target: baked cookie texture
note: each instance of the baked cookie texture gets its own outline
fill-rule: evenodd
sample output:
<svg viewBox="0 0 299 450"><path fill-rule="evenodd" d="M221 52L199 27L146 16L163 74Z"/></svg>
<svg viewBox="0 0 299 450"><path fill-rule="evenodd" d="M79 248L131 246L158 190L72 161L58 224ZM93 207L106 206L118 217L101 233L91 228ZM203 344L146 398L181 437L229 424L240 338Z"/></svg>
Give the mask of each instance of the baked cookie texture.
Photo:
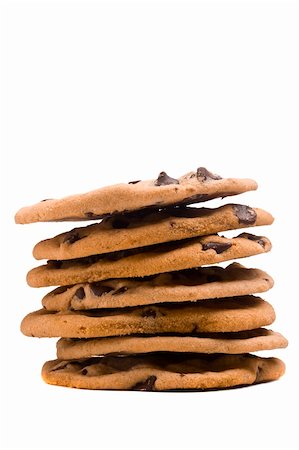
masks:
<svg viewBox="0 0 299 450"><path fill-rule="evenodd" d="M263 358L247 354L241 355L202 355L170 353L166 354L140 355L119 357L109 356L72 361L56 360L46 362L42 369L42 377L49 384L88 389L129 390L149 391L218 389L254 384L276 380L284 374L285 368L284 363L276 358Z"/></svg>
<svg viewBox="0 0 299 450"><path fill-rule="evenodd" d="M46 294L42 300L43 307L49 311L82 310L108 308L119 308L160 303L195 301L213 298L240 296L268 291L274 283L270 275L259 269L249 269L237 263L233 263L224 268L219 266L201 267L179 271L160 274L142 278L131 278L111 279L90 283L80 283L75 285L61 286Z"/></svg>
<svg viewBox="0 0 299 450"><path fill-rule="evenodd" d="M62 360L69 359L77 359L88 358L100 355L120 355L137 354L159 352L182 352L207 353L240 354L265 350L269 350L286 347L288 343L286 339L279 333L263 328L252 330L227 333L204 333L176 334L172 333L164 334L123 336L88 339L73 339L61 338L57 343L57 357Z"/></svg>
<svg viewBox="0 0 299 450"><path fill-rule="evenodd" d="M46 199L34 205L22 208L16 213L15 218L16 223L21 224L50 221L85 220L99 219L109 215L148 208L156 209L171 205L184 205L201 202L214 198L230 196L257 189L257 183L251 179L223 178L210 172L201 166L196 171L188 173L177 179L168 176L165 172L161 172L155 180L142 181L138 180L105 187L86 193L69 196L61 199Z"/></svg>
<svg viewBox="0 0 299 450"><path fill-rule="evenodd" d="M275 312L270 304L258 297L252 296L245 296L220 299L203 300L196 303L170 304L117 309L80 311L49 312L44 309L31 313L24 318L21 325L21 330L25 335L39 337L60 337L80 338L125 335L140 333L161 333L168 332L181 333L204 332L226 332L248 330L269 325L275 320Z"/></svg>
<svg viewBox="0 0 299 450"><path fill-rule="evenodd" d="M223 178L202 167L179 178L173 178L162 171L155 180L142 181L138 180L100 188L94 191L58 199L47 199L34 205L20 209L15 216L15 222L21 224L52 221L95 221L92 225L78 227L37 243L32 252L37 260L47 259L46 263L30 270L27 275L27 283L33 287L56 286L42 298L42 309L28 314L21 323L21 332L27 336L60 338L57 343L57 360L46 362L41 370L45 383L61 386L88 389L156 391L192 390L196 391L231 388L277 380L285 371L284 363L276 358L263 358L249 353L284 348L288 345L286 338L278 332L265 328L275 321L275 312L271 304L254 294L265 292L273 287L274 282L270 275L258 268L247 268L233 260L269 252L272 244L267 237L240 231L233 237L226 237L218 233L272 224L274 218L266 210L238 203L229 203L217 208L187 206L216 198L230 196L257 189L257 183L251 179ZM217 263L229 262L225 268Z"/></svg>
<svg viewBox="0 0 299 450"><path fill-rule="evenodd" d="M271 214L261 209L235 204L229 204L216 209L183 207L179 208L166 209L154 212L142 211L124 215L117 215L103 219L100 223L74 229L50 239L39 242L33 249L33 256L38 260L43 259L64 260L142 247L165 242L174 241L240 228L264 225L270 225L274 220Z"/></svg>
<svg viewBox="0 0 299 450"><path fill-rule="evenodd" d="M268 252L271 248L271 244L268 238L245 233L233 238L227 238L216 235L212 235L189 239L182 241L172 242L136 249L126 250L103 255L95 255L90 257L59 261L51 260L45 265L34 268L27 274L27 281L30 287L39 287L65 285L87 282L92 282L115 278L125 278L140 277L201 266Z"/></svg>

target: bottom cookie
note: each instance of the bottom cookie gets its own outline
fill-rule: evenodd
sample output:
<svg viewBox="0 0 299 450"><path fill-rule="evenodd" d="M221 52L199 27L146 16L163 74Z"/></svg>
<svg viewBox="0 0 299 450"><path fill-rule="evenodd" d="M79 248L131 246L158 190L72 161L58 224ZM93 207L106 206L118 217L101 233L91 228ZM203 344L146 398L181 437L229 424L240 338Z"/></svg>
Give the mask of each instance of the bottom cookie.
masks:
<svg viewBox="0 0 299 450"><path fill-rule="evenodd" d="M170 390L193 390L220 389L238 386L248 385L275 380L284 374L285 368L284 363L276 358L262 358L248 354L238 355L216 355L165 353L155 353L146 355L122 356L108 356L69 361L59 360L49 361L45 363L42 369L42 377L46 383L68 387L87 389L120 390L163 391Z"/></svg>

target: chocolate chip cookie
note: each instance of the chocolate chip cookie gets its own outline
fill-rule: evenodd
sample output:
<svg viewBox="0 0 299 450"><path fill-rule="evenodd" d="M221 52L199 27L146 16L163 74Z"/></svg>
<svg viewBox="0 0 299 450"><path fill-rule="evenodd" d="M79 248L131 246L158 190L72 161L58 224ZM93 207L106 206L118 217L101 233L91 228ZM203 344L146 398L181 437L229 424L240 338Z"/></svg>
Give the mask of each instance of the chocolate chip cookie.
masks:
<svg viewBox="0 0 299 450"><path fill-rule="evenodd" d="M105 187L83 194L74 195L58 199L46 199L34 205L22 208L16 213L15 218L16 223L23 224L36 222L78 220L92 220L101 218L109 215L148 208L157 209L172 205L184 205L201 202L214 198L230 196L257 189L257 183L249 179L223 178L210 172L202 166L195 171L187 174L177 179L168 176L165 172L161 172L155 180L142 181L138 180Z"/></svg>
<svg viewBox="0 0 299 450"><path fill-rule="evenodd" d="M208 355L167 353L163 354L139 355L131 356L108 356L71 361L57 360L46 362L42 370L42 377L46 383L63 386L87 389L158 391L188 389L195 390L218 389L255 384L268 381L276 380L284 374L285 368L284 363L276 358L263 358L247 354L241 355Z"/></svg>
<svg viewBox="0 0 299 450"><path fill-rule="evenodd" d="M50 261L45 265L34 268L27 274L27 282L32 287L55 286L61 286L86 282L92 282L115 278L124 278L141 277L161 273L191 268L258 254L268 252L271 248L271 243L267 238L246 233L230 239L216 235L206 236L140 248L70 260L58 261L54 260Z"/></svg>
<svg viewBox="0 0 299 450"><path fill-rule="evenodd" d="M248 269L237 263L233 263L224 268L218 266L202 267L181 271L159 274L143 278L121 279L112 279L91 283L85 283L69 286L61 286L47 294L42 300L43 307L49 311L78 310L109 308L120 308L125 307L170 302L177 302L196 301L205 299L247 295L269 290L273 285L273 279L265 272L258 269Z"/></svg>
<svg viewBox="0 0 299 450"><path fill-rule="evenodd" d="M194 303L171 304L115 309L107 309L80 311L49 312L44 309L28 314L22 321L21 330L26 336L81 338L115 336L119 336L135 334L184 333L207 332L227 332L249 330L269 325L275 320L275 314L271 305L258 297L250 296L204 300Z"/></svg>
<svg viewBox="0 0 299 450"><path fill-rule="evenodd" d="M285 371L283 362L275 358L261 358L248 353L286 347L288 342L281 334L264 328L275 321L275 313L271 304L251 294L268 291L273 285L272 277L259 269L247 268L235 262L225 268L211 265L268 252L272 249L268 238L245 232L231 238L218 235L224 231L272 224L273 218L267 211L241 204L227 204L218 208L194 207L187 206L217 198L230 196L257 189L256 182L249 179L223 178L201 167L196 170L176 179L162 171L155 180L139 180L103 187L90 192L57 199L47 199L18 211L15 217L16 223L63 221L93 221L92 225L78 227L36 244L32 253L37 260L46 259L47 263L28 271L27 282L31 287L59 286L42 298L43 309L29 314L22 321L21 330L25 335L35 337L59 337L57 344L57 360L45 362L42 371L43 378L48 384L88 389L141 390L151 391L220 389L259 383L278 379Z"/></svg>
<svg viewBox="0 0 299 450"><path fill-rule="evenodd" d="M106 218L99 223L74 229L50 239L39 242L34 248L33 254L36 259L64 260L147 246L170 241L176 241L203 235L207 235L228 230L263 225L270 225L273 221L273 217L264 210L236 204L229 204L216 209L202 208L179 207L153 212L138 212L122 215L117 215Z"/></svg>
<svg viewBox="0 0 299 450"><path fill-rule="evenodd" d="M258 329L238 332L226 333L204 333L176 334L172 333L156 335L141 335L85 339L70 339L62 338L57 343L57 357L64 360L69 359L78 359L111 354L133 354L159 352L183 352L206 353L240 354L264 350L268 350L287 347L288 341L279 333L266 329L260 328Z"/></svg>

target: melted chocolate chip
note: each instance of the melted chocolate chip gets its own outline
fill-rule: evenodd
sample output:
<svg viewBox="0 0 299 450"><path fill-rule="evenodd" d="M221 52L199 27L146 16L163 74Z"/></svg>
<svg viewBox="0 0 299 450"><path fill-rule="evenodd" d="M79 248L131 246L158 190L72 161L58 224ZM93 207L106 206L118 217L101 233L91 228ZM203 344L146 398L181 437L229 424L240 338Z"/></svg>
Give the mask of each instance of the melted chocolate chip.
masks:
<svg viewBox="0 0 299 450"><path fill-rule="evenodd" d="M85 292L83 287L80 287L80 288L76 290L75 295L77 298L81 300L85 298Z"/></svg>
<svg viewBox="0 0 299 450"><path fill-rule="evenodd" d="M118 295L122 294L128 290L129 289L125 286L122 287L113 292L112 295Z"/></svg>
<svg viewBox="0 0 299 450"><path fill-rule="evenodd" d="M157 377L155 376L149 376L145 381L139 382L132 387L132 390L147 391L153 391L155 382L156 382Z"/></svg>
<svg viewBox="0 0 299 450"><path fill-rule="evenodd" d="M255 223L256 219L257 216L255 211L251 208L245 205L234 205L233 207L233 211L237 218L238 218L239 224L243 224L250 225Z"/></svg>
<svg viewBox="0 0 299 450"><path fill-rule="evenodd" d="M140 182L142 180L138 180L134 181L129 181L128 184L136 184Z"/></svg>
<svg viewBox="0 0 299 450"><path fill-rule="evenodd" d="M114 289L109 286L101 284L101 282L93 282L95 283L90 283L90 288L94 295L99 297L113 290Z"/></svg>
<svg viewBox="0 0 299 450"><path fill-rule="evenodd" d="M157 186L161 186L173 184L179 184L179 181L176 179L170 177L165 173L167 172L161 172L158 177L156 181L155 180L155 185Z"/></svg>
<svg viewBox="0 0 299 450"><path fill-rule="evenodd" d="M70 287L68 286L61 286L57 288L52 292L52 295L56 295L61 294L66 291L68 291L66 290Z"/></svg>
<svg viewBox="0 0 299 450"><path fill-rule="evenodd" d="M205 168L203 167L199 167L197 170L196 175L198 180L201 181L214 180L218 180L222 179L222 177L218 175L212 173Z"/></svg>
<svg viewBox="0 0 299 450"><path fill-rule="evenodd" d="M219 254L223 252L232 246L232 244L230 243L211 242L210 242L206 243L205 242L202 246L202 249L205 251L211 249L215 250L217 254Z"/></svg>
<svg viewBox="0 0 299 450"><path fill-rule="evenodd" d="M67 234L63 241L63 243L73 244L75 242L81 239L78 232L69 232L71 233Z"/></svg>
<svg viewBox="0 0 299 450"><path fill-rule="evenodd" d="M128 227L130 223L128 219L123 217L116 217L112 222L112 227L115 229L123 229Z"/></svg>
<svg viewBox="0 0 299 450"><path fill-rule="evenodd" d="M157 314L155 310L151 308L149 308L144 310L143 310L141 314L142 317L151 317L156 318Z"/></svg>
<svg viewBox="0 0 299 450"><path fill-rule="evenodd" d="M81 374L83 375L87 375L88 371L85 367L83 370L82 368Z"/></svg>
<svg viewBox="0 0 299 450"><path fill-rule="evenodd" d="M261 236L251 235L253 234L247 233L242 233L236 237L241 238L245 238L250 240L253 241L257 242L259 244L264 248L265 246L265 242L262 238Z"/></svg>

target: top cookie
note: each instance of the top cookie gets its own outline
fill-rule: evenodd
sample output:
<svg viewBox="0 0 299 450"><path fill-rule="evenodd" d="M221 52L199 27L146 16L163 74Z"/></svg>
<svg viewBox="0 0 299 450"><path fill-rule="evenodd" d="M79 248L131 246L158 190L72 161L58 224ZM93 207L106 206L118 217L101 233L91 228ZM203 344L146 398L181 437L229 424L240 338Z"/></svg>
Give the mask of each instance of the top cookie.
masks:
<svg viewBox="0 0 299 450"><path fill-rule="evenodd" d="M74 195L59 199L50 199L44 200L34 205L22 208L16 214L15 219L16 223L23 224L36 222L89 220L98 219L113 214L138 210L145 208L159 209L169 205L185 205L204 201L219 197L224 197L238 194L248 191L257 189L257 183L250 179L222 178L218 175L213 174L201 166L196 172L191 172L177 179L169 177L165 172L161 172L156 180L132 181L127 184L123 183L105 187L83 194Z"/></svg>

